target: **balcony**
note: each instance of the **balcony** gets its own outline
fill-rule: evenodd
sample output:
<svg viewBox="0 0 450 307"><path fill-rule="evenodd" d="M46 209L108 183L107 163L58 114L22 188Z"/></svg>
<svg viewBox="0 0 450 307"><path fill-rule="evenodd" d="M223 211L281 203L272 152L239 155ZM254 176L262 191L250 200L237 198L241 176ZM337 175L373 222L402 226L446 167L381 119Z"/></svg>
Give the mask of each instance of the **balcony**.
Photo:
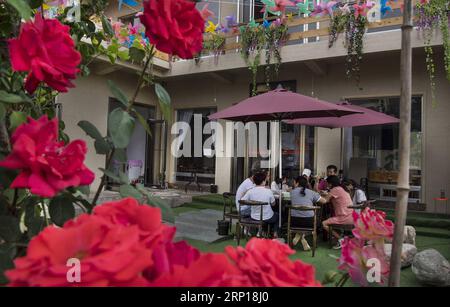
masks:
<svg viewBox="0 0 450 307"><path fill-rule="evenodd" d="M318 60L343 57L347 56L347 51L344 47L343 40L344 33L340 33L338 39L330 49L328 45L330 20L329 16L323 17L309 17L293 16L287 20L288 34L286 45L281 48L282 63L303 62L315 72L323 73ZM218 57L211 54L203 54L197 61L191 60L183 60L174 62L171 69L162 74L166 78L177 76L240 69L246 67L246 63L240 54L241 44L241 38L240 33L224 35L225 44ZM364 40L364 54L401 50L401 26L403 22L402 14L400 9L403 4L403 0L398 0L390 4L392 11L387 13L379 21L369 22ZM413 48L419 48L424 46L424 39L416 30L413 34L412 44ZM433 45L442 45L442 38L437 33L429 44ZM264 50L260 56L265 59ZM205 39L211 34L205 34ZM415 4L418 0L412 2Z"/></svg>

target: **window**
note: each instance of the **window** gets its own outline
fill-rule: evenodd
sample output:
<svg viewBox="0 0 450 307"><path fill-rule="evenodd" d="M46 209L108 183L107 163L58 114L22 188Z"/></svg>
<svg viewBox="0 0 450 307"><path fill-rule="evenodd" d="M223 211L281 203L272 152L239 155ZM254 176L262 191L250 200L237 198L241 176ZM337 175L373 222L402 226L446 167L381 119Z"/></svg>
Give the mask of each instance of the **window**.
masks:
<svg viewBox="0 0 450 307"><path fill-rule="evenodd" d="M194 157L194 148L195 144L194 139L195 135L194 130L194 121L195 115L200 115L202 122L202 129L209 121L208 116L216 112L216 108L194 108L190 109L177 110L177 121L189 123L191 130L191 157L187 157L183 156L177 159L176 164L176 181L188 181L192 180L192 175L194 172L197 176L198 183L215 184L215 157L209 158L203 155L202 157ZM202 133L202 145L210 136ZM183 150L185 146L183 142L182 148Z"/></svg>
<svg viewBox="0 0 450 307"><path fill-rule="evenodd" d="M399 124L394 124L390 125L385 125L361 127L357 127L353 128L353 160L358 159L364 162L367 168L369 183L372 192L381 199L386 200L395 200L396 195L395 190L395 185L397 180L399 165ZM410 194L410 201L419 201L422 172L422 96L412 96L411 147L410 176L410 183L412 187L412 191ZM387 97L385 98L363 99L348 100L353 104L369 108L398 118L400 111L400 101L399 97Z"/></svg>

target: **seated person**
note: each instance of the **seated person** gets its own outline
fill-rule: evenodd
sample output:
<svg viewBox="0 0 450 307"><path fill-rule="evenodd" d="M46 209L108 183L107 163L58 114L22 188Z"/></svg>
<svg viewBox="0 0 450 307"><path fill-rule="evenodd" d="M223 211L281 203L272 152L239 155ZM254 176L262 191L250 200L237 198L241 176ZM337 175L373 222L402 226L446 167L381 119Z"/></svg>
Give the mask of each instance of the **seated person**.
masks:
<svg viewBox="0 0 450 307"><path fill-rule="evenodd" d="M263 221L268 224L272 226L274 230L274 237L277 238L278 236L278 214L273 211L271 206L275 204L275 199L273 193L270 189L265 188L266 182L266 173L260 172L253 176L253 181L256 186L250 190L243 196L242 200L263 202L267 204L267 205L262 206L263 212ZM251 206L251 218L254 220L260 221L261 217L261 206Z"/></svg>
<svg viewBox="0 0 450 307"><path fill-rule="evenodd" d="M307 179L308 184L307 188L311 190L312 190L315 184L315 181L313 176L312 175L312 171L309 169L305 168L302 173L302 176Z"/></svg>
<svg viewBox="0 0 450 307"><path fill-rule="evenodd" d="M239 212L240 210L240 213L242 217L250 217L251 211L251 207L249 206L241 206L239 202L247 192L251 189L255 187L255 185L253 181L253 175L252 175L243 182L238 188L236 194L236 207Z"/></svg>
<svg viewBox="0 0 450 307"><path fill-rule="evenodd" d="M314 189L314 190L318 192L320 191L324 191L328 190L328 187L327 178L331 176L337 176L338 174L338 168L334 165L329 165L327 168L327 176L325 179L321 179L317 181L315 186Z"/></svg>
<svg viewBox="0 0 450 307"><path fill-rule="evenodd" d="M312 207L316 204L325 204L326 200L317 193L308 188L308 180L302 176L295 179L294 184L294 189L291 193L291 202L294 207L297 205L302 206L308 207ZM305 211L291 210L291 226L295 227L314 228L314 211ZM305 239L304 235L296 234L293 240L293 244L295 245L301 240L304 250L310 250L309 244Z"/></svg>
<svg viewBox="0 0 450 307"><path fill-rule="evenodd" d="M343 182L343 185L346 190L350 195L352 199L353 202L353 206L362 206L367 202L367 198L365 193L357 184L354 180L350 179ZM359 214L361 210L358 209L357 211Z"/></svg>
<svg viewBox="0 0 450 307"><path fill-rule="evenodd" d="M327 202L331 202L333 207L335 216L332 217L326 220L322 223L324 228L328 232L329 230L329 225L331 224L346 225L354 223L353 218L353 210L347 207L352 206L352 200L350 196L340 185L340 179L336 176L329 176L327 179L328 184L330 189L330 193L322 193L321 195ZM343 239L340 239L340 236L337 232L333 231L332 235L339 240L334 249L340 249Z"/></svg>
<svg viewBox="0 0 450 307"><path fill-rule="evenodd" d="M282 177L284 178L278 178L273 181L271 185L271 191L275 194L279 195L281 192L285 192L288 191L289 187L287 184L287 177L285 176Z"/></svg>

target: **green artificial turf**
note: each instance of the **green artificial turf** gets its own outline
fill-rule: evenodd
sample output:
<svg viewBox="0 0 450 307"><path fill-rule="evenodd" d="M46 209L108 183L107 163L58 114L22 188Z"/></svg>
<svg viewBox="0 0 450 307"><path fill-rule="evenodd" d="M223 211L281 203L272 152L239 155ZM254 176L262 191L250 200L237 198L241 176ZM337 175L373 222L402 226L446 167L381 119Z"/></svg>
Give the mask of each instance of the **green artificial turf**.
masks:
<svg viewBox="0 0 450 307"><path fill-rule="evenodd" d="M408 212L407 225L415 226L417 235L416 240L416 245L419 252L431 248L438 250L446 259L450 259L450 217L445 215L420 212ZM327 242L322 242L319 237L318 247L314 259L310 252L301 251L301 245L295 248L296 253L290 257L294 260L299 259L315 266L316 270L316 278L321 281L329 271L337 270L337 262L336 258L340 256L340 251L330 249ZM185 212L208 209L222 210L223 202L221 195L213 194L203 195L193 197L193 202L174 209L175 216ZM236 241L232 240L233 239L210 243L188 239L186 241L203 252L223 252L226 246L236 246ZM417 280L410 267L402 270L401 275L401 285L405 287L412 286L423 286ZM387 217L393 220L393 210L387 209ZM346 286L356 286L350 280ZM246 241L242 239L241 246L245 245Z"/></svg>

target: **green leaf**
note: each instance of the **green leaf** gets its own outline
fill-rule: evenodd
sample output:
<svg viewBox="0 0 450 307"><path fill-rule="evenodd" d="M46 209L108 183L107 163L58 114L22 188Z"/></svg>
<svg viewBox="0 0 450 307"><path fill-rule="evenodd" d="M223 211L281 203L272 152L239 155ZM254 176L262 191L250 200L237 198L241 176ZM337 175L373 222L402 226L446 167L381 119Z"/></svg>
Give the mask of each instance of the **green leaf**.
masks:
<svg viewBox="0 0 450 307"><path fill-rule="evenodd" d="M108 130L111 137L113 143L116 148L126 148L128 145L135 126L135 119L126 112L120 108L114 110L109 114L108 123Z"/></svg>
<svg viewBox="0 0 450 307"><path fill-rule="evenodd" d="M7 0L7 2L17 10L20 14L23 19L28 20L31 18L32 11L28 3L24 0Z"/></svg>
<svg viewBox="0 0 450 307"><path fill-rule="evenodd" d="M126 107L128 107L129 100L128 99L121 89L115 85L115 83L110 80L107 81L111 94L114 96L112 97L114 97Z"/></svg>
<svg viewBox="0 0 450 307"><path fill-rule="evenodd" d="M78 191L79 191L83 194L87 196L91 195L90 194L90 186L86 185L88 186L81 186L77 187Z"/></svg>
<svg viewBox="0 0 450 307"><path fill-rule="evenodd" d="M26 122L27 118L27 114L23 112L17 111L13 111L10 117L10 129L13 131L19 126L25 122Z"/></svg>
<svg viewBox="0 0 450 307"><path fill-rule="evenodd" d="M2 215L6 215L8 211L8 207L9 203L7 198L1 195L0 196L0 216Z"/></svg>
<svg viewBox="0 0 450 307"><path fill-rule="evenodd" d="M6 92L7 91L0 90L0 102L11 104L21 103L25 101L25 99L19 95L14 94Z"/></svg>
<svg viewBox="0 0 450 307"><path fill-rule="evenodd" d="M43 3L43 0L28 0L28 2L30 6L32 9L36 9L40 7Z"/></svg>
<svg viewBox="0 0 450 307"><path fill-rule="evenodd" d="M114 36L114 31L110 22L105 15L102 15L101 18L102 23L102 27L104 32L107 36L112 37Z"/></svg>
<svg viewBox="0 0 450 307"><path fill-rule="evenodd" d="M5 116L6 116L6 110L5 106L1 103L0 104L0 120L4 120Z"/></svg>
<svg viewBox="0 0 450 307"><path fill-rule="evenodd" d="M174 223L175 219L174 214L172 209L167 202L163 199L159 197L155 196L150 192L141 184L137 184L136 187L138 191L145 195L147 199L147 203L149 206L156 207L160 208L163 220L169 222Z"/></svg>
<svg viewBox="0 0 450 307"><path fill-rule="evenodd" d="M145 56L145 51L141 49L135 47L131 47L129 50L129 56L132 61L137 63L141 63L144 60Z"/></svg>
<svg viewBox="0 0 450 307"><path fill-rule="evenodd" d="M155 92L158 98L161 109L165 119L170 122L171 116L171 100L170 96L163 86L159 83L155 83Z"/></svg>
<svg viewBox="0 0 450 307"><path fill-rule="evenodd" d="M21 235L19 224L19 220L15 217L9 216L0 216L0 238L1 238L7 242L14 242L18 241Z"/></svg>
<svg viewBox="0 0 450 307"><path fill-rule="evenodd" d="M123 49L125 50L120 50L117 52L117 56L121 59L120 60L124 61L128 61L130 58L128 49Z"/></svg>
<svg viewBox="0 0 450 307"><path fill-rule="evenodd" d="M150 127L148 124L147 120L141 115L138 111L134 110L134 114L137 118L139 122L150 136L152 135Z"/></svg>
<svg viewBox="0 0 450 307"><path fill-rule="evenodd" d="M50 217L53 223L59 226L63 226L65 222L75 217L75 209L72 201L64 197L60 196L52 199L49 206L49 211Z"/></svg>
<svg viewBox="0 0 450 307"><path fill-rule="evenodd" d="M132 186L128 184L123 184L125 185L121 185L119 191L121 196L125 198L127 197L131 197L137 199L142 199L142 194Z"/></svg>
<svg viewBox="0 0 450 307"><path fill-rule="evenodd" d="M4 284L8 282L8 280L4 274L4 272L10 269L14 268L14 266L13 259L16 253L16 248L11 244L1 244L0 247L0 284Z"/></svg>
<svg viewBox="0 0 450 307"><path fill-rule="evenodd" d="M98 130L93 124L88 121L83 121L85 120L78 122L78 125L87 135L96 140L101 139L103 139L103 137Z"/></svg>
<svg viewBox="0 0 450 307"><path fill-rule="evenodd" d="M111 147L107 141L103 139L99 139L94 142L95 150L96 148L96 153L100 155L104 155L108 154L111 149Z"/></svg>
<svg viewBox="0 0 450 307"><path fill-rule="evenodd" d="M121 178L112 172L113 171L102 169L104 168L99 168L99 170L103 172L106 176L118 182L121 182Z"/></svg>
<svg viewBox="0 0 450 307"><path fill-rule="evenodd" d="M114 160L125 163L126 161L127 163L127 153L126 149L116 149L114 153L114 155L113 160Z"/></svg>

